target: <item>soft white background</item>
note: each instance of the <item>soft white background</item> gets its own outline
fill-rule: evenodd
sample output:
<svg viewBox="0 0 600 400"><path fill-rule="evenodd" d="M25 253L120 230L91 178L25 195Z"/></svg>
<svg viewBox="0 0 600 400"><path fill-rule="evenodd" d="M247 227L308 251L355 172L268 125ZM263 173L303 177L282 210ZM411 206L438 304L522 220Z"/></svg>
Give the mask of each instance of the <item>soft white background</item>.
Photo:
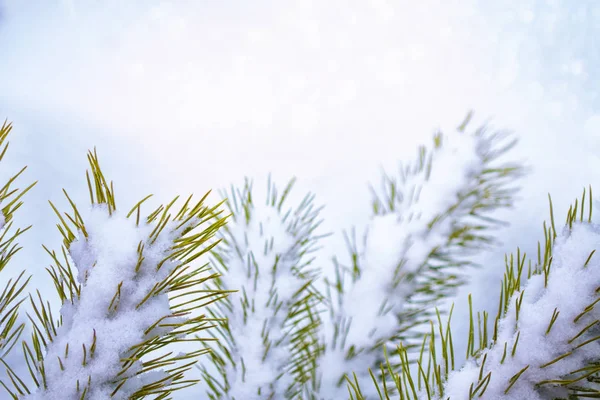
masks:
<svg viewBox="0 0 600 400"><path fill-rule="evenodd" d="M329 257L344 250L340 232L354 225L363 226L369 215L368 182L378 182L381 166L392 171L400 160L414 157L417 144L428 144L434 128L453 129L471 108L480 121L492 116L494 127L513 129L521 140L513 156L532 166L514 212L506 214L513 226L501 234L505 246L486 261L486 268L458 299L471 291L480 307L492 307L503 270L503 254L519 246L532 250L540 237L542 221L548 216L547 193L552 193L559 220L583 186L599 182L600 118L600 24L600 3L595 1L469 0L432 1L341 0L313 1L191 1L104 1L0 0L0 117L14 121L11 149L0 172L4 177L26 163L30 168L22 182L40 180L16 220L21 224L34 224L34 229L22 241L25 249L7 270L14 272L24 268L34 274L33 286L45 293L53 293L44 269L50 261L41 248L42 243L57 249L61 241L47 199L64 206L62 187L83 205L87 200L85 151L96 145L106 174L115 181L118 203L125 209L150 192L163 202L177 194L198 193L241 182L245 175L262 180L270 171L279 182L298 176L297 195L313 190L324 205L325 229L336 234L325 241L320 262L329 269Z"/></svg>

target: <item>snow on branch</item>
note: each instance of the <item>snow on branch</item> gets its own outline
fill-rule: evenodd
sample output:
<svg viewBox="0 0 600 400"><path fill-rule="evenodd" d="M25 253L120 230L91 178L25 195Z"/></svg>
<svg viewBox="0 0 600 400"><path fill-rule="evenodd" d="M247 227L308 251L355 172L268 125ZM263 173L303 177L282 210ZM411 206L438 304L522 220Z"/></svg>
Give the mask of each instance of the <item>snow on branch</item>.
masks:
<svg viewBox="0 0 600 400"><path fill-rule="evenodd" d="M492 218L491 212L499 208L511 206L515 191L514 180L524 172L519 164L502 161L501 157L514 146L515 142L507 132L489 132L484 126L472 133L464 132L470 116L456 131L446 135L439 133L434 136L432 149L421 148L417 162L401 168L399 180L385 176L382 195L374 191L373 216L368 228L363 247L359 249L355 237L347 238L353 261L352 267L337 266L337 281L329 284L334 330L326 339L327 349L321 361L322 378L321 393L325 399L338 399L347 394L344 376L351 380L370 381L368 369L383 361L382 345L400 342L408 349L419 349L428 321L435 315L433 311L438 301L453 294L458 286L466 282L466 267L475 265L467 257L495 243L489 231L502 222Z"/></svg>
<svg viewBox="0 0 600 400"><path fill-rule="evenodd" d="M214 250L214 266L222 274L217 280L219 290L239 290L226 300L210 307L211 315L224 321L219 329L211 332L219 341L213 343L213 365L203 365L201 369L210 389L208 394L211 399L297 399L314 384L315 359L319 350L316 333L319 322L317 310L322 299L312 286L318 274L312 266L312 257L318 238L315 232L320 223L318 218L320 209L313 205L314 196L309 194L298 206L289 209L285 204L295 180L290 181L280 194L269 178L266 199L256 200L251 181L247 180L242 189L232 188L226 203L233 216L221 233L222 244Z"/></svg>
<svg viewBox="0 0 600 400"><path fill-rule="evenodd" d="M566 225L562 230L556 231L553 217L551 226L545 228L545 249L539 253L535 267L528 272L529 278L522 286L524 258L517 266L509 269L502 289L501 306L503 313L497 318L491 345L475 352L463 369L450 375L445 385L443 397L455 400L473 398L516 399L527 399L536 400L578 397L600 397L600 387L598 383L600 356L600 311L596 305L600 300L600 260L595 253L600 247L600 225L591 222L591 188L588 210L585 210L585 190L581 203L576 202L569 211Z"/></svg>
<svg viewBox="0 0 600 400"><path fill-rule="evenodd" d="M436 329L431 321L431 330L425 338L416 370L410 367L407 348L399 343L401 366L397 370L387 359L381 371L388 379L375 379L374 392L383 396L392 392L384 383L390 379L401 398L425 400L517 399L552 400L571 398L596 398L600 396L600 312L596 304L600 301L600 261L596 253L600 245L600 225L592 221L592 195L590 187L587 199L585 189L581 201L577 201L569 210L565 226L560 230L556 229L551 203L551 225L544 224L544 244L538 246L537 260L529 260L519 251L506 259L506 272L500 290L499 309L493 325L493 332L488 332L488 315L478 313L477 324L473 318L473 309L470 301L471 318L468 339L466 364L455 370L450 321L444 326L438 312ZM352 398L365 400L359 381L350 385ZM436 339L441 341L441 354L436 348Z"/></svg>
<svg viewBox="0 0 600 400"><path fill-rule="evenodd" d="M60 317L56 320L49 304L38 295L30 297L34 312L30 319L33 324L31 343L23 342L24 354L35 388L31 389L8 368L8 372L14 387L10 392L13 398L56 400L71 400L138 399L146 397L163 398L179 388L195 383L185 378L186 371L206 349L180 354L169 352L169 345L211 327L211 322L203 317L190 318L189 313L227 295L221 291L207 290L207 282L214 278L205 266L196 266L194 261L213 246L207 245L225 219L216 217L218 206L210 208L204 205L205 197L194 204L190 196L178 212L172 210L175 201L160 207L143 220L140 215L142 200L126 215L115 206L112 181L109 185L101 172L96 154L89 152L88 157L92 172L88 179L92 207L82 215L68 196L73 212L62 214L52 205L60 220L59 229L65 239L61 254L47 249L55 264L48 270L61 301ZM177 296L189 287L205 288L204 294L190 302L178 301Z"/></svg>

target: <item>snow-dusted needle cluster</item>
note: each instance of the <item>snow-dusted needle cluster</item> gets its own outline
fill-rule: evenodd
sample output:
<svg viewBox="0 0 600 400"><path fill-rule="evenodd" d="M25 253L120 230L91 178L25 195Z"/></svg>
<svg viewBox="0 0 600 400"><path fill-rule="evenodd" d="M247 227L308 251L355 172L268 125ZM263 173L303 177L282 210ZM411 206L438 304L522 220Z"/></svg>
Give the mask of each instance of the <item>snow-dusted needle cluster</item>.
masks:
<svg viewBox="0 0 600 400"><path fill-rule="evenodd" d="M247 180L243 189L232 189L227 202L233 217L222 231L222 244L215 250L215 267L223 274L218 279L219 289L239 290L227 299L210 307L213 317L224 319L215 336L221 340L214 346L213 365L204 365L202 370L210 388L209 397L213 399L289 399L306 398L301 394L307 389L306 385L314 383L315 360L318 349L316 340L317 316L315 311L320 298L311 286L316 276L311 268L311 257L317 238L314 233L319 224L319 209L313 206L313 195L308 195L296 208L287 208L285 203L292 186L292 180L280 194L269 180L266 198L256 199L251 183Z"/></svg>
<svg viewBox="0 0 600 400"><path fill-rule="evenodd" d="M378 369L378 363L384 360L383 344L390 346L392 352L400 341L408 348L420 345L424 333L418 329L428 322L437 300L449 296L455 288L466 281L465 267L472 264L466 257L492 242L489 230L497 224L488 214L496 208L509 206L514 189L511 184L522 171L517 165L497 162L497 158L513 145L506 134L488 132L483 128L471 133L463 132L468 120L457 130L446 135L436 134L431 152L422 148L416 163L401 169L400 179L385 178L384 193L376 196L373 207L374 211L362 248L357 248L356 242L348 242L353 254L353 265L349 267L338 267L338 281L331 285L332 315L334 327L326 339L326 351L320 362L322 380L320 394L325 399L338 399L348 395L344 374L356 384L362 383L362 394L368 398L378 395L371 383L369 368Z"/></svg>
<svg viewBox="0 0 600 400"><path fill-rule="evenodd" d="M19 176L25 171L26 167L24 167L4 184L0 189L0 271L2 271L13 256L21 249L17 242L18 237L30 228L11 230L13 223L12 219L13 215L22 205L22 197L34 186L35 182L22 190L13 188L13 185ZM24 271L16 278L9 279L0 294L0 360L4 359L18 341L25 327L24 323L17 323L21 301L20 297L30 278L23 280ZM0 127L0 162L4 158L9 146L7 139L12 129L12 125L5 120Z"/></svg>
<svg viewBox="0 0 600 400"><path fill-rule="evenodd" d="M598 377L600 370L600 309L597 304L600 300L600 259L596 252L600 247L600 226L583 215L585 194L577 212L577 205L570 209L567 226L557 234L553 224L546 232L546 249L544 257L539 257L538 264L525 284L521 288L515 275L505 279L504 301L505 313L497 321L495 339L489 347L483 349L459 371L450 374L442 398L456 400L477 398L488 399L517 399L540 400L566 398L596 398L600 396ZM522 274L522 261L516 276Z"/></svg>
<svg viewBox="0 0 600 400"><path fill-rule="evenodd" d="M0 299L0 361L7 367L8 380L0 381L13 399L46 400L172 399L177 390L197 383L186 375L203 354L199 368L206 392L198 395L216 400L277 399L333 400L344 399L520 399L549 400L600 397L600 316L596 306L600 299L600 262L595 252L600 242L600 226L591 221L592 190L569 210L566 227L558 233L554 222L545 228L546 242L527 272L520 251L509 258L492 335L485 311L474 323L472 303L466 365L455 365L450 322L442 323L447 299L468 279L470 267L477 266L478 254L496 243L492 230L502 222L491 217L496 210L511 206L516 189L513 182L525 171L520 164L505 162L502 157L515 143L511 135L482 128L467 133L468 118L455 132L435 134L431 149L421 148L417 161L402 167L398 178L384 177L382 192L374 191L373 214L362 241L346 235L351 260L347 266L335 259L336 280L319 282L319 268L312 265L320 237L315 233L321 221L311 193L294 207L288 207L293 180L280 192L269 180L266 197L257 200L251 182L223 194L223 202L211 208L204 206L205 197L193 204L191 195L178 211L173 209L177 199L141 218L142 200L126 214L116 208L113 187L104 179L95 152L88 155L92 172L88 179L92 207L81 213L68 196L72 211L58 214L64 245L61 252L47 250L54 263L48 270L62 304L59 316L40 295L30 296L32 337L22 343L25 366L29 369L32 384L24 382L2 358L17 341L24 326L15 324L23 282L9 282ZM14 240L22 231L5 237L22 194L9 188L14 178L0 192L1 211L0 270L18 248ZM187 342L184 353L175 353L176 342ZM225 203L231 215L225 219L218 208ZM209 264L196 264L204 253L209 256ZM0 131L0 148L7 133L6 124ZM326 295L318 292L323 282Z"/></svg>
<svg viewBox="0 0 600 400"><path fill-rule="evenodd" d="M478 321L474 323L472 309L467 344L467 362L461 366L454 366L453 340L449 322L444 326L439 314L429 333L424 337L423 351L417 359L417 368L411 367L407 349L400 343L401 366L397 369L387 360L382 371L394 384L385 388L385 379L375 383L376 393L388 395L395 391L401 398L427 400L517 399L550 400L600 398L600 312L596 306L600 301L600 261L596 252L600 245L600 225L592 221L592 196L590 187L587 200L585 189L581 201L577 201L569 210L565 227L557 232L553 216L550 226L544 225L545 243L539 245L536 262L530 260L527 269L527 257L519 251L507 258L506 272L501 286L498 312L493 325L493 332L489 332L487 312L478 315ZM353 398L366 399L356 385L351 392Z"/></svg>
<svg viewBox="0 0 600 400"><path fill-rule="evenodd" d="M13 397L26 394L23 399L58 400L93 400L155 398L167 398L172 391L195 382L186 380L184 374L205 350L201 348L177 355L169 351L169 345L209 327L211 323L202 317L190 318L190 312L225 294L209 290L205 283L214 278L205 267L195 267L193 261L210 249L209 241L225 220L215 217L216 209L203 206L203 199L193 205L190 196L178 212L172 211L173 202L159 208L144 219L140 219L141 201L127 215L116 209L112 184L108 185L101 172L96 155L90 152L89 157L94 179L89 180L92 206L89 212L81 214L72 202L72 214L57 212L61 222L59 228L64 238L62 256L48 250L55 264L49 271L62 303L59 319L55 319L49 305L30 296L35 315L32 319L34 326L31 344L24 343L24 355L36 388L31 391L21 380L13 379ZM206 289L204 295L185 302L177 301L179 294L191 287Z"/></svg>

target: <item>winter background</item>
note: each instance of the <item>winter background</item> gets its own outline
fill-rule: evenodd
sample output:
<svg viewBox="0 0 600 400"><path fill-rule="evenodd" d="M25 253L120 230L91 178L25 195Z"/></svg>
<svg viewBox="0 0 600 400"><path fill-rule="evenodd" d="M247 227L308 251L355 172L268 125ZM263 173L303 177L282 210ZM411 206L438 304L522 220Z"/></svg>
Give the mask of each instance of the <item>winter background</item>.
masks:
<svg viewBox="0 0 600 400"><path fill-rule="evenodd" d="M147 194L155 193L154 205L169 200L176 194L186 195L243 183L244 176L253 177L261 191L268 172L281 184L293 176L299 177L294 193L301 198L308 190L316 193L325 221L322 231L335 233L323 241L318 261L326 274L331 268L330 256L347 254L341 232L355 225L360 233L370 214L369 183L378 184L382 168L393 174L400 160L414 160L418 144L429 144L434 129L453 130L472 108L479 123L491 116L493 127L512 129L521 141L510 157L522 160L531 167L514 210L502 214L512 224L498 234L504 246L482 260L485 266L457 296L457 310L464 308L467 293L473 293L475 306L495 310L499 283L504 271L503 254L519 247L531 252L542 234L541 223L548 217L547 194L551 192L559 221L584 186L600 182L600 3L594 0L566 1L507 0L496 2L471 0L253 1L107 1L0 0L0 117L14 122L11 147L0 173L6 178L24 164L30 165L20 185L39 180L15 220L22 226L33 224L35 228L20 240L25 249L9 265L1 280L25 268L34 275L31 287L54 299L54 290L44 268L51 262L40 244L59 250L61 240L48 199L65 209L62 187L81 205L88 204L85 151L96 146L106 175L115 182L117 205L127 209ZM464 336L464 313L455 313L456 338ZM463 353L465 343L458 343L457 355Z"/></svg>

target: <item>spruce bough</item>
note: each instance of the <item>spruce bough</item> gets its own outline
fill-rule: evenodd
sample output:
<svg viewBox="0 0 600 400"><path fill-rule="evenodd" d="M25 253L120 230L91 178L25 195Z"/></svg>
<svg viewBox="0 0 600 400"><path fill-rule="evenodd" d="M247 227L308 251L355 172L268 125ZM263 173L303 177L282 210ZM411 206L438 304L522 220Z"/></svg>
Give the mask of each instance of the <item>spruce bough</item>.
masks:
<svg viewBox="0 0 600 400"><path fill-rule="evenodd" d="M294 205L292 199L293 179L281 190L269 180L264 198L257 194L248 178L243 186L221 193L223 202L206 206L208 197L177 199L146 214L141 212L148 195L126 212L117 207L113 185L103 176L96 151L88 153L90 168L87 178L91 207L77 207L65 191L71 210L62 213L51 203L64 244L59 252L45 248L54 264L47 269L62 304L58 313L38 293L27 295L24 272L8 282L0 297L0 360L7 370L3 387L13 399L177 399L179 389L194 385L199 398L222 399L507 399L577 399L600 397L600 359L597 303L600 289L600 270L595 253L600 241L600 228L593 220L591 187L570 207L564 226L558 226L553 209L535 258L518 252L506 257L506 271L499 292L499 307L494 319L469 301L470 315L466 364L456 366L450 320L453 310L439 307L468 281L478 255L498 245L493 231L503 222L494 218L496 209L511 207L524 167L505 158L516 142L511 134L490 131L486 126L468 131L469 116L455 132L435 133L432 146L420 148L416 162L401 166L398 176L385 175L381 189L373 189L372 217L364 235L346 234L350 262L334 258L335 279L325 279L321 272L330 263L317 257L320 240L321 211L312 193ZM22 170L0 190L1 212L0 271L19 249L16 239L28 229L12 231L12 216L33 184L22 190L11 189ZM19 376L5 360L9 351L20 351L30 376ZM25 323L17 323L22 302L30 302L31 337L21 338ZM5 122L0 129L0 161L6 152L11 125ZM176 353L171 346L184 342L186 351Z"/></svg>

